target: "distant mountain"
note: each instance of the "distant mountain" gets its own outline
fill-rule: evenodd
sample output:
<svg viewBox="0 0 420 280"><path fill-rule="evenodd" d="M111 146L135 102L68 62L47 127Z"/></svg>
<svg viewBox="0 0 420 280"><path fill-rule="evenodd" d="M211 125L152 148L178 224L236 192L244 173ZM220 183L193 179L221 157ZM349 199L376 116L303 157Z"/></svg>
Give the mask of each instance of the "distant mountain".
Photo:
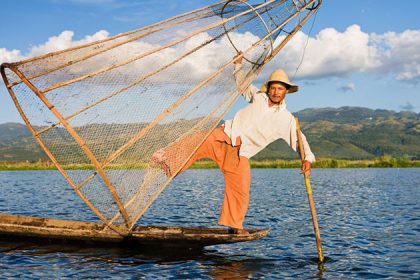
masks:
<svg viewBox="0 0 420 280"><path fill-rule="evenodd" d="M25 125L17 123L7 123L3 124L0 124L0 161L32 161L45 160L48 158L35 141L28 129Z"/></svg>
<svg viewBox="0 0 420 280"><path fill-rule="evenodd" d="M7 123L3 124L0 124L0 146L3 142L12 141L20 138L32 136L31 135L31 134L25 125L17 123Z"/></svg>
<svg viewBox="0 0 420 280"><path fill-rule="evenodd" d="M306 109L295 113L299 118L302 129L308 140L315 155L319 158L354 159L369 159L382 156L387 154L393 157L406 157L414 159L420 159L420 114L411 112L397 112L386 110L375 110L358 107L343 107L339 108ZM31 161L46 160L47 158L33 139L25 125L14 123L0 124L0 161ZM273 143L253 158L258 160L271 159L286 159L297 158L297 154L292 151L282 140Z"/></svg>

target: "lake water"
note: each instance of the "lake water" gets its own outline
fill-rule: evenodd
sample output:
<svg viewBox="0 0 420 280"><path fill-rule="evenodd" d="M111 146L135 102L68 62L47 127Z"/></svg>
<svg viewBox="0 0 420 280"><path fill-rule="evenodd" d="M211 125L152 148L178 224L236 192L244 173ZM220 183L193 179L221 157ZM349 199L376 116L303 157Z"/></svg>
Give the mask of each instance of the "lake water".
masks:
<svg viewBox="0 0 420 280"><path fill-rule="evenodd" d="M314 169L311 179L324 252L327 260L322 271L318 268L315 242L304 182L297 169L252 169L251 203L245 223L248 228L271 228L271 234L258 241L208 247L201 252L188 253L182 252L146 253L137 248L101 248L0 241L0 278L23 278L27 279L68 278L157 279L164 278L215 279L272 278L327 279L420 279L420 168L404 169ZM95 217L74 193L57 172L53 171L0 172L0 212L7 213L55 218L98 221ZM215 227L223 196L223 179L218 170L188 170L172 182L140 220L141 225L173 225Z"/></svg>

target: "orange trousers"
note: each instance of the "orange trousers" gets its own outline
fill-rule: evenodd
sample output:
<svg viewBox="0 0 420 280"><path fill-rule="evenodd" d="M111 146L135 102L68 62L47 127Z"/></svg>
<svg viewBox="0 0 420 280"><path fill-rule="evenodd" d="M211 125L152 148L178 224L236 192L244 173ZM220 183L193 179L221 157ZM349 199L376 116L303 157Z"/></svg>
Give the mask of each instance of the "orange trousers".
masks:
<svg viewBox="0 0 420 280"><path fill-rule="evenodd" d="M183 167L177 175L189 168L194 162L200 159L207 158L211 159L217 163L224 175L225 183L225 188L224 197L220 217L218 223L225 226L239 229L243 229L243 222L248 208L249 200L250 182L251 178L250 173L250 166L248 158L239 156L240 138L237 139L237 146L232 147L231 140L224 132L223 127L219 127L214 130L186 164ZM202 137L202 135L198 135L174 144L165 149L165 153L167 158L166 164L168 165L169 171L174 169L178 163L176 159L176 153L179 153L182 148L188 146L190 142L194 143L195 137Z"/></svg>

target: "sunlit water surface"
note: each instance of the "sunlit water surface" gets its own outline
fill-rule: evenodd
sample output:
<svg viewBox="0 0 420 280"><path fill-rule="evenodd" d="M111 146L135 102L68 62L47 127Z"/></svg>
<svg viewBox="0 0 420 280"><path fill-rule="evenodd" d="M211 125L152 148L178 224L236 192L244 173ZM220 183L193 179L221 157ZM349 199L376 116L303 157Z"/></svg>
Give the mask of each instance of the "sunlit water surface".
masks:
<svg viewBox="0 0 420 280"><path fill-rule="evenodd" d="M105 247L100 248L23 242L0 242L0 276L6 278L101 278L146 279L160 278L221 279L266 278L366 279L395 278L420 279L420 218L419 193L420 169L315 169L311 177L326 262L323 271L319 269L311 219L303 180L297 169L254 169L252 173L251 202L245 223L248 228L271 228L271 234L258 241L208 247L201 252L143 252L141 248ZM98 221L94 215L73 192L58 172L53 171L0 172L0 212L44 217L91 221ZM177 225L215 228L223 196L223 178L218 170L188 170L173 181L154 203L139 222L144 225Z"/></svg>

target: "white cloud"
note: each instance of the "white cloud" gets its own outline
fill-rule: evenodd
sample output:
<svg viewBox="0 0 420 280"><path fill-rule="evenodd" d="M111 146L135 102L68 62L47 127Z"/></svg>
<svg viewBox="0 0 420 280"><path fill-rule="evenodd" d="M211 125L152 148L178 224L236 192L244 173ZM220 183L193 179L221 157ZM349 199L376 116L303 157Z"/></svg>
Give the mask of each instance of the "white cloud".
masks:
<svg viewBox="0 0 420 280"><path fill-rule="evenodd" d="M100 30L94 34L85 36L83 39L73 41L74 31L64 31L57 36L50 37L46 43L36 46L32 47L27 57L32 57L37 56L51 52L55 51L62 50L73 47L78 45L95 41L107 38L109 34L109 32L105 30Z"/></svg>
<svg viewBox="0 0 420 280"><path fill-rule="evenodd" d="M160 74L149 78L150 82L170 81L174 83L197 82L206 78L232 59L235 54L234 50L226 37L216 40L207 33L203 32L178 44L142 58L120 68L108 75L114 75L118 72L121 77L117 82L128 84L155 71L174 61L196 48L198 50L188 55ZM64 70L68 74L79 76L130 60L154 49L160 48L161 45L141 40L129 42L121 45L100 55L94 56L82 63L78 63ZM104 30L99 31L95 34L86 36L80 40L74 40L74 32L66 30L55 36L50 37L45 43L31 47L26 55L22 55L18 50L9 51L5 49L0 49L0 63L20 60L41 55L52 52L70 48L74 46L106 38L110 34ZM247 31L245 34L232 33L231 38L240 49L245 49L260 39ZM68 79L68 75L53 75L47 78L50 83L63 81L63 79ZM176 40L189 34L186 30L179 30L171 36ZM73 57L65 59L76 60L90 53L74 52ZM112 43L129 41L130 37L122 36ZM36 66L32 71L39 71ZM103 82L107 81L106 77ZM187 75L180 73L188 73Z"/></svg>
<svg viewBox="0 0 420 280"><path fill-rule="evenodd" d="M378 59L382 62L381 66L373 70L379 70L383 72L396 74L396 79L398 80L415 81L420 82L420 30L407 30L401 33L389 32L382 35L372 34L372 42L378 49Z"/></svg>
<svg viewBox="0 0 420 280"><path fill-rule="evenodd" d="M24 56L21 54L20 50L15 50L15 49L10 51L5 48L0 48L0 64L4 62L11 62L20 60L24 59Z"/></svg>
<svg viewBox="0 0 420 280"><path fill-rule="evenodd" d="M369 46L369 35L360 31L360 27L355 24L347 28L345 32L341 33L332 28L323 29L315 38L310 38L306 50L304 60L298 72L297 78L306 78L313 79L332 76L342 76L357 71L362 71L378 63L373 57L374 49ZM300 31L283 50L276 60L279 64L280 61L289 72L295 70L299 63L303 54L303 49L308 37Z"/></svg>
<svg viewBox="0 0 420 280"><path fill-rule="evenodd" d="M396 79L415 83L420 81L420 30L407 30L401 33L389 32L381 35L364 33L358 25L351 25L343 33L331 28L322 29L315 37L309 38L303 62L298 71L296 78L303 79L316 79L337 76L347 76L357 72L385 74L392 74ZM307 41L307 36L300 31L274 60L262 75L267 75L276 68L283 68L290 73L295 73L302 56L304 47Z"/></svg>
<svg viewBox="0 0 420 280"><path fill-rule="evenodd" d="M79 40L73 40L74 32L66 30L62 32L57 36L53 36L48 39L44 44L37 45L30 48L27 54L23 55L20 50L8 50L5 48L0 48L0 64L4 62L14 62L28 58L45 54L51 52L57 51L73 47L78 45L95 41L107 38L109 36L109 32L105 30L101 30L92 35L86 35L83 39Z"/></svg>
<svg viewBox="0 0 420 280"><path fill-rule="evenodd" d="M117 69L118 73L124 75L124 79L119 79L123 83L128 83L157 71L160 73L148 78L148 82L156 82L187 83L191 82L196 83L207 78L221 67L233 58L236 53L228 39L224 37L218 41L206 32L202 32L174 46L166 48L152 54L143 57ZM150 51L162 47L162 45L149 43L144 41L128 42L106 52L106 54L93 57L84 63L74 64L71 69L72 73L77 74L83 73L87 71L93 71L130 60L134 59ZM249 32L243 34L235 33L231 33L231 40L237 43L237 47L241 49L247 49L252 44L260 39ZM180 30L174 35L174 41L189 34ZM122 42L131 38L121 36L118 40ZM252 57L255 53L251 52L248 57ZM168 68L164 67L169 64L172 65Z"/></svg>
<svg viewBox="0 0 420 280"><path fill-rule="evenodd" d="M382 34L370 34L363 32L359 25L351 25L343 33L331 28L322 29L317 35L310 37L302 65L297 73L296 79L314 80L336 76L340 77L359 72L382 74L391 74L398 80L416 83L420 81L420 30L407 30L401 33L389 32ZM176 64L177 71L186 71L193 74L195 78L201 78L207 76L234 55L234 51L227 39L225 38L211 44ZM30 48L26 55L19 50L8 50L0 47L0 62L7 62L21 60L26 58L72 47L81 44L106 38L110 35L106 30L101 30L80 40L74 40L74 31L64 31L58 35L51 37L44 43ZM299 32L292 40L266 68L259 77L266 77L276 68L284 68L292 77L301 60L307 37L303 32ZM203 33L189 39L182 43L145 59L143 63L136 62L132 66L152 66L151 69L174 60L181 54L211 38L209 34ZM112 63L116 63L115 56L119 62L129 57L133 57L133 53L138 54L160 46L143 42L133 42L116 49L118 54L113 55L114 59ZM259 38L248 32L244 34L231 33L231 37L238 49L243 50ZM184 32L180 29L177 36L182 36ZM355 89L347 86L347 92ZM108 62L100 61L103 66ZM123 36L120 40L124 40Z"/></svg>

